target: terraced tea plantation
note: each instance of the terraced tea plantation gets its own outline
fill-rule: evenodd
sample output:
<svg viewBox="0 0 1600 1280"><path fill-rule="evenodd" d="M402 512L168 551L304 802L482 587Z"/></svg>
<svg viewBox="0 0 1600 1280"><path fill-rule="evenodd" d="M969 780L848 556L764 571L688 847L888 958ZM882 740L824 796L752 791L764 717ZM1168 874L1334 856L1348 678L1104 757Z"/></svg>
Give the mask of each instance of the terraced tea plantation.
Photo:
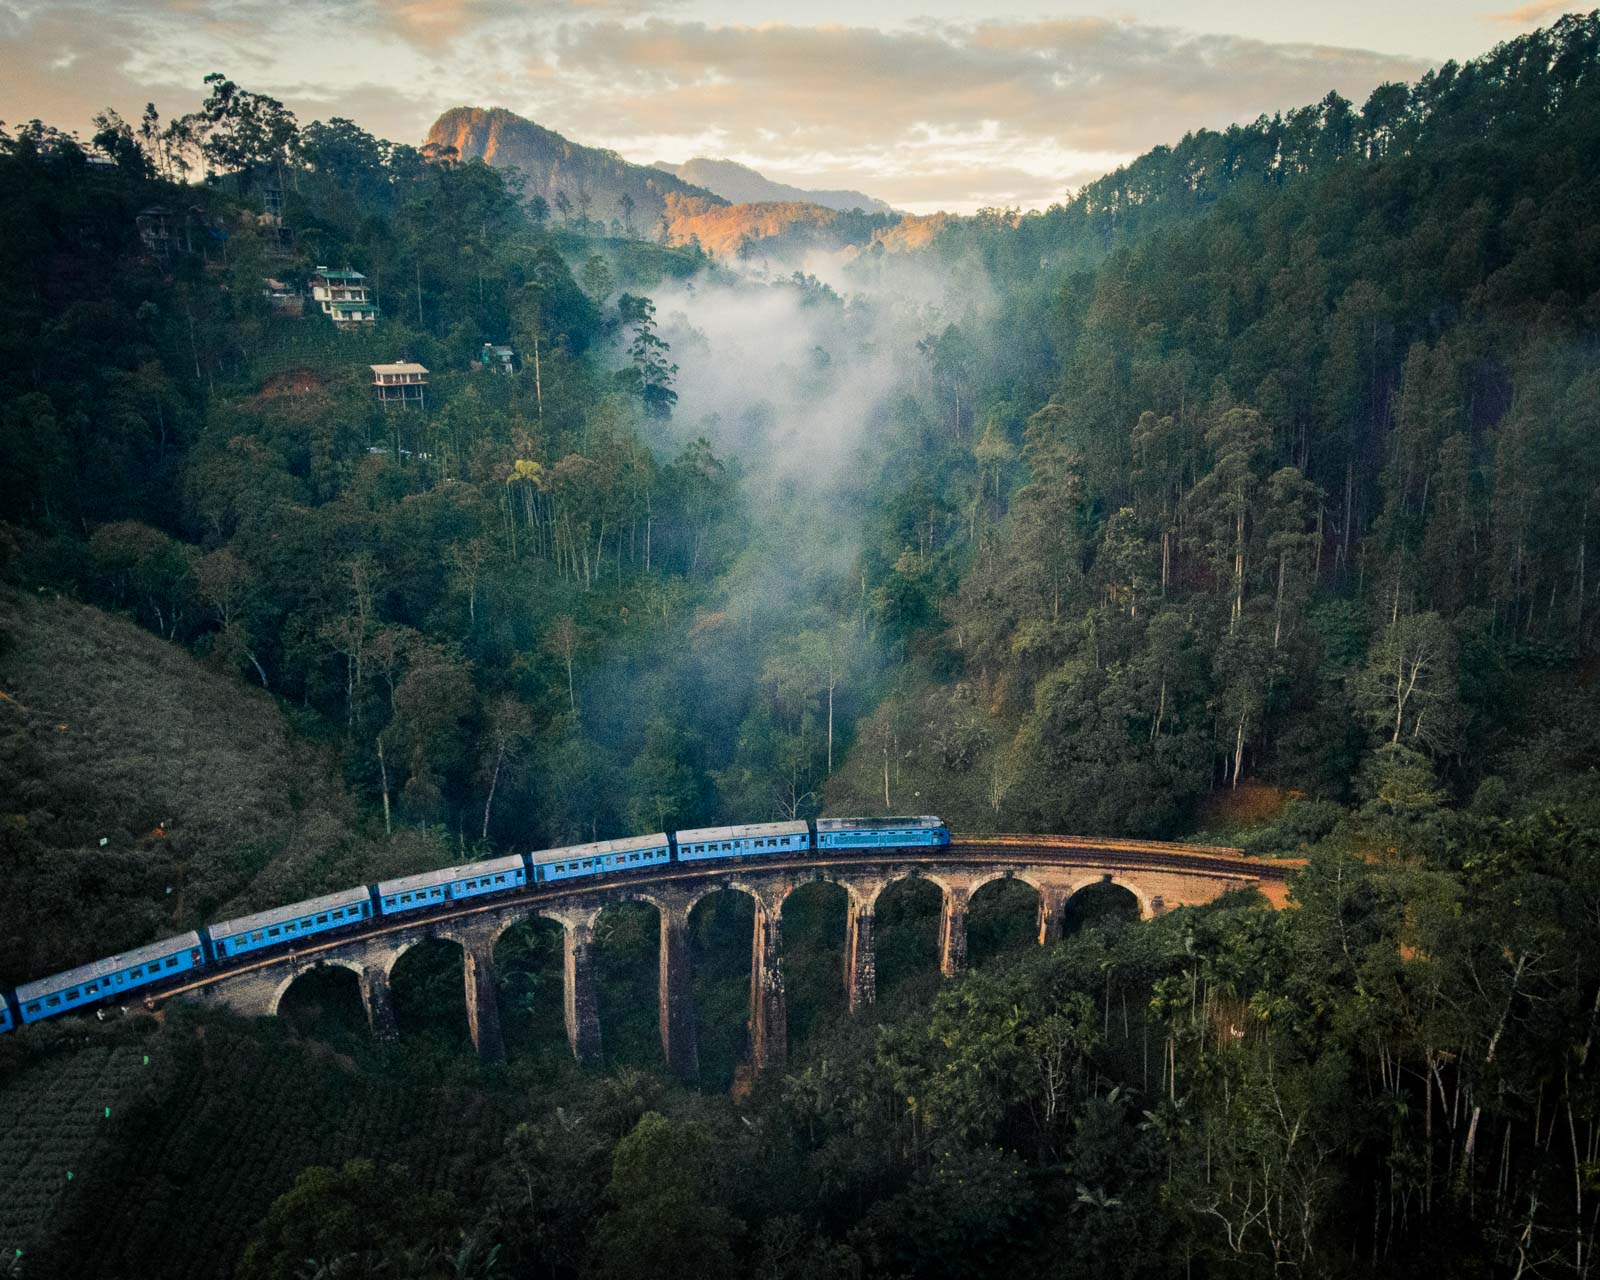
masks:
<svg viewBox="0 0 1600 1280"><path fill-rule="evenodd" d="M154 1096L170 1078L170 1066L152 1038L148 1041L68 1047L64 1044L20 1066L0 1087L0 1234L0 1257L14 1261L47 1232L70 1192L116 1140L116 1131L130 1103L140 1095Z"/></svg>

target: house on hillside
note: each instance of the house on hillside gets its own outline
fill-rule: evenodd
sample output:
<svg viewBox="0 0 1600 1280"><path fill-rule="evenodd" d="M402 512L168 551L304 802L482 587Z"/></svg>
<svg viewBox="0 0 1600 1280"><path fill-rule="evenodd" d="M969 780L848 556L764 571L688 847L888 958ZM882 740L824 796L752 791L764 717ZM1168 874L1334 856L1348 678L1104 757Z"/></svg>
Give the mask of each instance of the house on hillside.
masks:
<svg viewBox="0 0 1600 1280"><path fill-rule="evenodd" d="M378 317L378 306L371 299L364 274L349 268L334 270L319 265L310 280L313 299L338 328L349 329L375 324Z"/></svg>
<svg viewBox="0 0 1600 1280"><path fill-rule="evenodd" d="M174 253L193 253L195 222L192 210L174 210L164 206L157 205L148 207L136 213L135 222L141 241L150 255L163 260L170 258Z"/></svg>
<svg viewBox="0 0 1600 1280"><path fill-rule="evenodd" d="M393 407L425 407L425 393L428 383L429 369L412 361L386 364L375 364L370 366L374 376L374 385L378 401L386 409Z"/></svg>
<svg viewBox="0 0 1600 1280"><path fill-rule="evenodd" d="M477 359L474 363L475 367L499 373L510 374L514 372L515 354L513 348L507 345L484 343Z"/></svg>
<svg viewBox="0 0 1600 1280"><path fill-rule="evenodd" d="M270 276L262 279L262 293L274 315L299 317L303 315L304 304L303 294L286 283Z"/></svg>

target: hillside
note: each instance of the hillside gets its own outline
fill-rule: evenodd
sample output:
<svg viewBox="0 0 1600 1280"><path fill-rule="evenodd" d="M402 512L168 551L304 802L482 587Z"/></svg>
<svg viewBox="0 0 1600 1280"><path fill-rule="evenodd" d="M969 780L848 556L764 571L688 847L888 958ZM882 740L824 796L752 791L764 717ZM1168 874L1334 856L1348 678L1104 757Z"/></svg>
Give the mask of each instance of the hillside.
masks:
<svg viewBox="0 0 1600 1280"><path fill-rule="evenodd" d="M0 898L0 985L10 985L213 919L226 903L270 904L305 885L352 883L376 868L374 851L358 832L356 813L325 752L300 740L273 699L205 666L184 650L115 615L64 599L34 599L0 588L0 845L7 858L8 889ZM395 859L438 857L413 851L409 838Z"/></svg>
<svg viewBox="0 0 1600 1280"><path fill-rule="evenodd" d="M713 205L725 203L721 197L660 170L627 162L614 152L581 145L506 110L460 107L444 112L428 131L427 144L454 148L462 160L481 159L498 168L518 170L523 176L525 197L542 197L561 221L592 219L607 227L614 218L625 233L648 234L665 209L664 197L670 194L701 199Z"/></svg>
<svg viewBox="0 0 1600 1280"><path fill-rule="evenodd" d="M678 165L658 160L653 167L710 191L734 204L765 203L809 203L842 212L857 210L886 213L894 212L888 203L855 190L845 189L807 189L772 180L754 169L730 160L698 157Z"/></svg>
<svg viewBox="0 0 1600 1280"><path fill-rule="evenodd" d="M665 201L669 233L674 243L687 243L692 236L708 253L729 258L751 253L792 261L811 248L832 251L865 244L878 232L899 222L899 215L843 212L808 203L764 203L729 205L669 193Z"/></svg>

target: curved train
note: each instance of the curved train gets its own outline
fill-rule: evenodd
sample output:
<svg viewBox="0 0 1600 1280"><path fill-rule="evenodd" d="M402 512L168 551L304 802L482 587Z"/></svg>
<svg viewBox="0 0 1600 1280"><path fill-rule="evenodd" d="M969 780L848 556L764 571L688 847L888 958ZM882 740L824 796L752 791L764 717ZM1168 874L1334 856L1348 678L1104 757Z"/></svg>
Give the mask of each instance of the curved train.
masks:
<svg viewBox="0 0 1600 1280"><path fill-rule="evenodd" d="M940 817L919 817L824 819L695 829L541 850L391 879L216 923L20 986L13 992L0 992L0 1033L55 1016L90 1009L195 970L225 966L241 958L291 946L301 939L357 926L376 917L394 917L483 896L515 892L534 885L638 871L668 863L697 863L833 851L947 845L951 835Z"/></svg>

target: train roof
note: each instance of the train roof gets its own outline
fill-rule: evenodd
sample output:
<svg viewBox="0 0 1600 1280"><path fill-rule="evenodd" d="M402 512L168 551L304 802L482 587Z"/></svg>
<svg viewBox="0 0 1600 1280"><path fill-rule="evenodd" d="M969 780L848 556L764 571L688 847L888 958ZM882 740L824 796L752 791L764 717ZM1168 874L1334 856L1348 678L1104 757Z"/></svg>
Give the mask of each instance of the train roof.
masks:
<svg viewBox="0 0 1600 1280"><path fill-rule="evenodd" d="M86 964L18 987L15 994L19 1002L30 1001L136 965L165 958L176 952L201 947L198 934L191 931Z"/></svg>
<svg viewBox="0 0 1600 1280"><path fill-rule="evenodd" d="M217 923L208 926L212 939L219 939L296 919L312 913L353 904L369 899L368 891L363 887L357 887Z"/></svg>
<svg viewBox="0 0 1600 1280"><path fill-rule="evenodd" d="M392 893L409 891L482 875L521 869L523 863L519 854L504 857L438 869L409 876L380 881L378 885L380 896L386 896Z"/></svg>
<svg viewBox="0 0 1600 1280"><path fill-rule="evenodd" d="M541 865L589 856L638 851L668 846L668 840L664 831L648 835L553 848L533 852L529 855L534 862Z"/></svg>
<svg viewBox="0 0 1600 1280"><path fill-rule="evenodd" d="M936 816L891 816L887 817L827 818L817 820L818 831L833 831L853 829L878 830L887 829L930 829L944 826L943 820Z"/></svg>
<svg viewBox="0 0 1600 1280"><path fill-rule="evenodd" d="M680 830L675 834L680 843L704 842L781 835L809 835L809 829L804 821L785 822Z"/></svg>

